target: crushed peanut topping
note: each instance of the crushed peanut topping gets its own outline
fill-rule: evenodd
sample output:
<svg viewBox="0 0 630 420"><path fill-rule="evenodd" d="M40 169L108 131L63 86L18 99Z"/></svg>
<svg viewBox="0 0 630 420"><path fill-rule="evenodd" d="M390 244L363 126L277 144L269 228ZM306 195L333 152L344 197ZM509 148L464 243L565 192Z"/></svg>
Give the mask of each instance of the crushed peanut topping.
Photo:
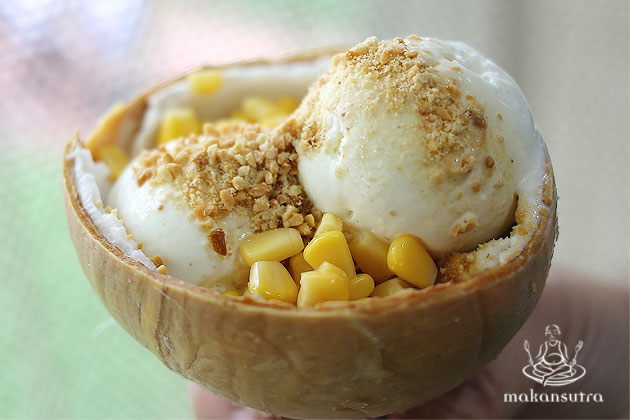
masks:
<svg viewBox="0 0 630 420"><path fill-rule="evenodd" d="M225 256L227 255L227 248L225 240L225 232L221 229L214 229L208 234L208 238L211 244L213 249L218 255Z"/></svg>
<svg viewBox="0 0 630 420"><path fill-rule="evenodd" d="M464 175L470 171L472 165L487 164L481 160L471 161L465 157L474 148L482 147L486 137L486 119L483 106L473 96L463 95L457 79L438 67L439 61L427 53L419 53L415 44L417 37L378 42L375 38L370 38L345 53L333 57L330 71L313 84L295 115L300 127L299 139L301 147L317 149L324 140L329 128L321 126L327 113L338 112L340 117L351 122L357 116L349 115L355 113L369 120L370 116L388 112L394 119L398 115L417 115L417 127L420 132L418 139L424 143L426 153L424 158L427 165L441 161L454 163L447 166L454 175ZM367 99L347 106L347 89L369 93L361 97Z"/></svg>
<svg viewBox="0 0 630 420"><path fill-rule="evenodd" d="M208 240L212 249L220 255L226 255L224 232L214 228L216 222L232 212L245 210L249 214L256 232L285 227L295 227L305 237L312 236L313 228L320 215L314 208L297 179L297 156L288 133L277 133L266 130L257 125L235 122L227 124L205 124L202 135L193 135L175 140L166 147L162 146L141 154L134 169L136 180L140 186L144 181L156 185L169 182L183 195L200 225L208 230Z"/></svg>

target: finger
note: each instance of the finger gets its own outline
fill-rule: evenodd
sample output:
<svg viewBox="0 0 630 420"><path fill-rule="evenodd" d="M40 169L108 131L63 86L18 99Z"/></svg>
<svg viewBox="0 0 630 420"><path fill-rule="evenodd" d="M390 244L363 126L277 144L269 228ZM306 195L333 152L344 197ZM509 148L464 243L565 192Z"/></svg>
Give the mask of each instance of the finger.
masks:
<svg viewBox="0 0 630 420"><path fill-rule="evenodd" d="M222 397L218 396L198 385L194 383L190 385L190 392L192 400L193 411L197 419L219 419L223 420L228 419L258 420L271 419L275 419L275 417L270 417L261 412L240 406Z"/></svg>
<svg viewBox="0 0 630 420"><path fill-rule="evenodd" d="M499 390L501 381L495 377L492 370L484 370L482 373L438 398L404 413L399 413L388 416L389 419L439 419L462 418L480 419L497 418L512 418L520 409L522 404L503 404L503 393Z"/></svg>

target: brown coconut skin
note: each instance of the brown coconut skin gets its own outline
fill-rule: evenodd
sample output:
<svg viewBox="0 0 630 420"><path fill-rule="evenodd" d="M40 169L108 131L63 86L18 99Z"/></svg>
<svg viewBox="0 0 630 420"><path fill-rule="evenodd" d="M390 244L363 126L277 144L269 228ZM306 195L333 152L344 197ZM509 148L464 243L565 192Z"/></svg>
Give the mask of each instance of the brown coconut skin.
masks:
<svg viewBox="0 0 630 420"><path fill-rule="evenodd" d="M106 240L82 207L75 185L74 162L71 151L80 141L76 134L66 147L63 169L63 193L69 230L81 264L91 284L110 313L133 337L150 350L169 368L215 392L238 403L279 416L298 418L356 418L375 417L406 410L439 396L472 376L498 355L527 319L539 299L548 273L557 231L555 183L549 157L543 184L543 200L550 204L548 212L539 218L538 227L520 255L509 263L487 270L462 281L450 281L422 290L410 290L385 298L374 298L364 302L329 302L312 309L301 309L276 301L263 302L247 297L231 297L157 273L127 256ZM132 133L121 134L120 127L131 126L141 118L147 102L144 95L129 104L129 108L100 135L114 135L116 143L126 145Z"/></svg>

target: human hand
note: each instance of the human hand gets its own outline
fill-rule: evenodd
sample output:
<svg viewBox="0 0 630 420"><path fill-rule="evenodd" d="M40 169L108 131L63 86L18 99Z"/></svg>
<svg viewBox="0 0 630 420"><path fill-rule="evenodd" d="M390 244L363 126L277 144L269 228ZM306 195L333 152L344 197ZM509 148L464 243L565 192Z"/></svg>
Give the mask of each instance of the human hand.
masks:
<svg viewBox="0 0 630 420"><path fill-rule="evenodd" d="M404 412L388 415L388 419L448 418L628 418L628 354L629 329L628 324L628 305L629 295L628 284L597 279L561 268L553 268L539 303L523 327L495 360L490 363L476 376L440 397L423 405ZM528 358L523 349L524 340L541 337L549 324L557 324L562 330L561 340L566 343L575 343L582 339L585 344L578 363L587 369L586 375L575 383L556 388L543 387L523 375L521 371ZM259 412L241 407L208 391L197 385L191 385L191 391L195 415L201 419L274 419ZM537 392L576 393L600 393L603 397L604 403L550 403L504 402L504 394L529 394L531 388Z"/></svg>

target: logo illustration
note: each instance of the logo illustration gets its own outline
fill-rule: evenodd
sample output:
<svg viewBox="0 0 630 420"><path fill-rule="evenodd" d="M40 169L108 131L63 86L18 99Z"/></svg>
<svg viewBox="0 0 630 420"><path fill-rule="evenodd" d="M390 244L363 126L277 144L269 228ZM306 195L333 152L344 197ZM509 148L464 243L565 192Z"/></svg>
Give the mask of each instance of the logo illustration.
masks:
<svg viewBox="0 0 630 420"><path fill-rule="evenodd" d="M529 364L522 369L524 375L544 386L560 386L572 383L583 377L587 370L576 362L577 355L583 346L583 342L579 340L575 348L573 358L569 359L566 345L557 338L561 334L559 326L552 324L546 327L545 331L546 341L540 345L536 359L532 358L529 342L525 339L524 347L529 359Z"/></svg>

